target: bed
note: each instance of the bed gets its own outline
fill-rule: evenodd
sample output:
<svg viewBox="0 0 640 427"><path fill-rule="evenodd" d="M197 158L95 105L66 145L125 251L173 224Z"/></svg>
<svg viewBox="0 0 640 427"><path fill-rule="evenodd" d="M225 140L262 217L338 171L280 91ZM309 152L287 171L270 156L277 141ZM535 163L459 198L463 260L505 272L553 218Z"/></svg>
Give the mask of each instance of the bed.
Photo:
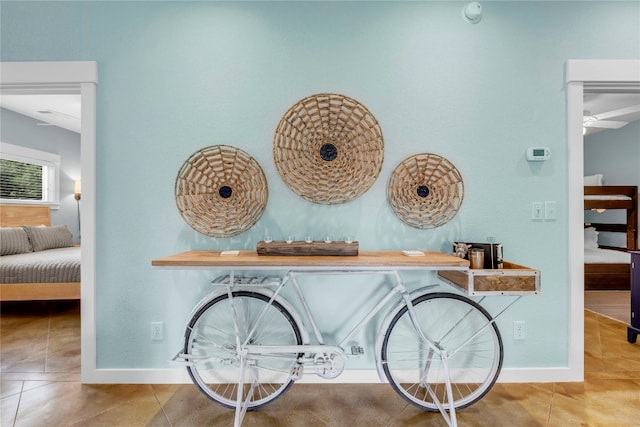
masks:
<svg viewBox="0 0 640 427"><path fill-rule="evenodd" d="M80 247L72 243L71 234L64 225L51 226L50 208L45 206L11 205L0 205L0 244L1 248L0 265L0 301L59 300L69 300L80 299Z"/></svg>
<svg viewBox="0 0 640 427"><path fill-rule="evenodd" d="M626 223L622 224L596 223L585 223L585 290L630 290L630 251L638 249L638 186L620 186L584 185L584 210L601 210L614 209L626 211ZM626 247L610 247L598 245L597 238L599 232L611 232L626 233Z"/></svg>

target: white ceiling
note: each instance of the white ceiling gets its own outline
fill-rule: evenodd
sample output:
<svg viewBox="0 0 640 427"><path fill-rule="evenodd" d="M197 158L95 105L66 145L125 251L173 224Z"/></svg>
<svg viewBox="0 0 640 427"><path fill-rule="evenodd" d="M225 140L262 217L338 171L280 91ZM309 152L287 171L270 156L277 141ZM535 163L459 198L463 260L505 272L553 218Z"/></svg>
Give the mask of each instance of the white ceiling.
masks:
<svg viewBox="0 0 640 427"><path fill-rule="evenodd" d="M0 107L37 119L41 125L54 125L80 134L81 114L81 108L80 95L60 94L33 95L23 94L5 94L0 97ZM640 93L586 93L584 99L585 116L592 120L591 127L586 128L585 135L591 134L613 128L612 126L622 127L632 121L640 120ZM593 120L604 113L605 121ZM616 123L606 123L612 121Z"/></svg>
<svg viewBox="0 0 640 427"><path fill-rule="evenodd" d="M585 136L608 129L614 129L622 127L631 122L640 120L640 93L634 93L585 93L584 98L584 110L585 124L592 119L604 118L604 120L596 120L592 127L585 127Z"/></svg>
<svg viewBox="0 0 640 427"><path fill-rule="evenodd" d="M48 94L42 95L20 94L4 94L0 96L0 107L7 109L32 118L38 120L38 125L54 125L80 134L81 124L81 99L79 94Z"/></svg>

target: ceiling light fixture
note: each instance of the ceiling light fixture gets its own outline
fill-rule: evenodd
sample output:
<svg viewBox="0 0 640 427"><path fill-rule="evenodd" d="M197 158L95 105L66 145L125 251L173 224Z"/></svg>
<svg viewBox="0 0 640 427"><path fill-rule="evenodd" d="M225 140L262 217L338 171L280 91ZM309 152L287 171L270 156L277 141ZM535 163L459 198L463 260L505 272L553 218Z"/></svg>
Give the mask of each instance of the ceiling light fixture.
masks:
<svg viewBox="0 0 640 427"><path fill-rule="evenodd" d="M471 2L465 6L462 10L462 15L465 20L470 23L475 24L479 23L482 18L482 5L478 2Z"/></svg>
<svg viewBox="0 0 640 427"><path fill-rule="evenodd" d="M52 115L63 116L76 120L80 120L80 118L72 115L53 110L38 110L37 112L41 114L46 115L50 114Z"/></svg>

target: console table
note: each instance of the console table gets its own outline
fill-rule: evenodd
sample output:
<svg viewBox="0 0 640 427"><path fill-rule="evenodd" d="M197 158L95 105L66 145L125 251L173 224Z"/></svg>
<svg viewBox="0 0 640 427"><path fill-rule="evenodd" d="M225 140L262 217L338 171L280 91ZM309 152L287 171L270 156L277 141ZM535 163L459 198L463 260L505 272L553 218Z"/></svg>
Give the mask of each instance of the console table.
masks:
<svg viewBox="0 0 640 427"><path fill-rule="evenodd" d="M480 399L493 384L499 373L503 352L495 319L523 295L536 295L539 291L540 272L527 267L509 264L510 268L495 270L469 270L469 261L452 255L434 251L360 251L357 255L345 256L310 255L306 256L259 255L256 250L194 250L152 260L152 267L172 269L228 270L230 275L216 279L213 283L226 287L222 292L216 291L202 299L196 307L185 336L185 348L175 356L185 361L195 383L214 400L227 406L231 398L223 397L216 391L205 391L201 386L211 384L201 379L197 366L199 359L220 362L223 367L232 366L238 369L237 379L236 396L233 405L236 411L234 425L240 426L252 398L242 399L246 386L252 394L258 381L258 376L246 383L245 376L258 369L256 360L291 353L300 355L288 381L296 381L303 362L310 363L301 355L313 353L312 363L328 370L322 363L327 358L341 360L348 342L381 310L398 295L404 302L388 313L383 327L387 337L395 324L394 315L407 304L405 309L424 342L437 357L429 356L429 366L439 363L444 376L443 382L434 381L446 388L446 405L441 402L429 386L427 392L449 426L457 427L453 390L460 391L448 372L449 357L454 357L462 347L471 342L484 331L495 331L495 344L493 349L499 351L498 370L488 371L490 382L480 380L482 393L476 399ZM224 299L253 298L260 292L268 307L276 303L282 312L292 313L284 318L301 319L300 315L284 300L278 300L280 289L290 281L300 298L301 306L316 337L316 344L306 342L296 345L267 345L255 344L247 338L241 338L238 331L247 330L250 337L261 325L261 320L267 308L262 309L255 323L249 328L241 324L242 318L232 316L235 341L214 346L215 351L224 351L222 355L201 354L190 349L200 344L200 339L192 341L190 331L195 331L203 310ZM337 346L326 345L296 281L297 275L328 274L387 274L395 277L390 290ZM418 303L438 298L442 301L448 298L465 305L460 318L445 336L459 327L471 335L450 352L438 349L443 341L436 345L415 325L418 320L411 298ZM437 271L444 280L469 295L482 296L496 294L516 297L493 318L475 302L459 295L448 293L434 293L429 285L409 294L402 282L399 271ZM283 276L270 284L276 286L273 290L261 289L264 277L246 278L235 273L258 270L274 270L287 271ZM245 279L261 279L248 293L243 287ZM464 325L465 319L470 319L482 312L483 323L474 321L472 325ZM383 370L382 362L377 361L379 373ZM216 331L222 329L217 321ZM431 367L432 373L438 372L436 368ZM376 354L384 351L377 347ZM444 277L446 273L458 274ZM336 369L336 377L342 370ZM229 305L235 311L232 301ZM447 316L455 317L453 312Z"/></svg>
<svg viewBox="0 0 640 427"><path fill-rule="evenodd" d="M260 255L255 251L250 250L230 251L202 250L195 250L152 260L152 266L159 267L178 268L182 269L189 268L205 268L243 270L270 269L268 270L294 268L298 270L320 270L332 269L336 270L355 269L373 270L394 268L406 270L416 269L443 270L468 270L469 261L444 253L433 251L425 251L423 256L408 256L399 251L360 251L358 256L276 256Z"/></svg>

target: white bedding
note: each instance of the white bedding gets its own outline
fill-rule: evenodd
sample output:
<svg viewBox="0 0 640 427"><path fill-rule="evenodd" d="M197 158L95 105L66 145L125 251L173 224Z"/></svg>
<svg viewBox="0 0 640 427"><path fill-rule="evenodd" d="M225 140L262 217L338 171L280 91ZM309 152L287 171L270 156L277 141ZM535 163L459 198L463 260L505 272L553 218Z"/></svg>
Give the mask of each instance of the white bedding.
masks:
<svg viewBox="0 0 640 427"><path fill-rule="evenodd" d="M584 256L584 260L585 264L614 264L618 263L621 264L630 263L630 253L615 250L601 249L585 248Z"/></svg>
<svg viewBox="0 0 640 427"><path fill-rule="evenodd" d="M586 200L632 200L632 198L628 196L622 195L585 195L584 198Z"/></svg>
<svg viewBox="0 0 640 427"><path fill-rule="evenodd" d="M6 255L1 257L0 262L0 283L6 284L19 283L48 283L71 282L80 282L81 274L81 254L80 247L65 247L12 255Z"/></svg>

